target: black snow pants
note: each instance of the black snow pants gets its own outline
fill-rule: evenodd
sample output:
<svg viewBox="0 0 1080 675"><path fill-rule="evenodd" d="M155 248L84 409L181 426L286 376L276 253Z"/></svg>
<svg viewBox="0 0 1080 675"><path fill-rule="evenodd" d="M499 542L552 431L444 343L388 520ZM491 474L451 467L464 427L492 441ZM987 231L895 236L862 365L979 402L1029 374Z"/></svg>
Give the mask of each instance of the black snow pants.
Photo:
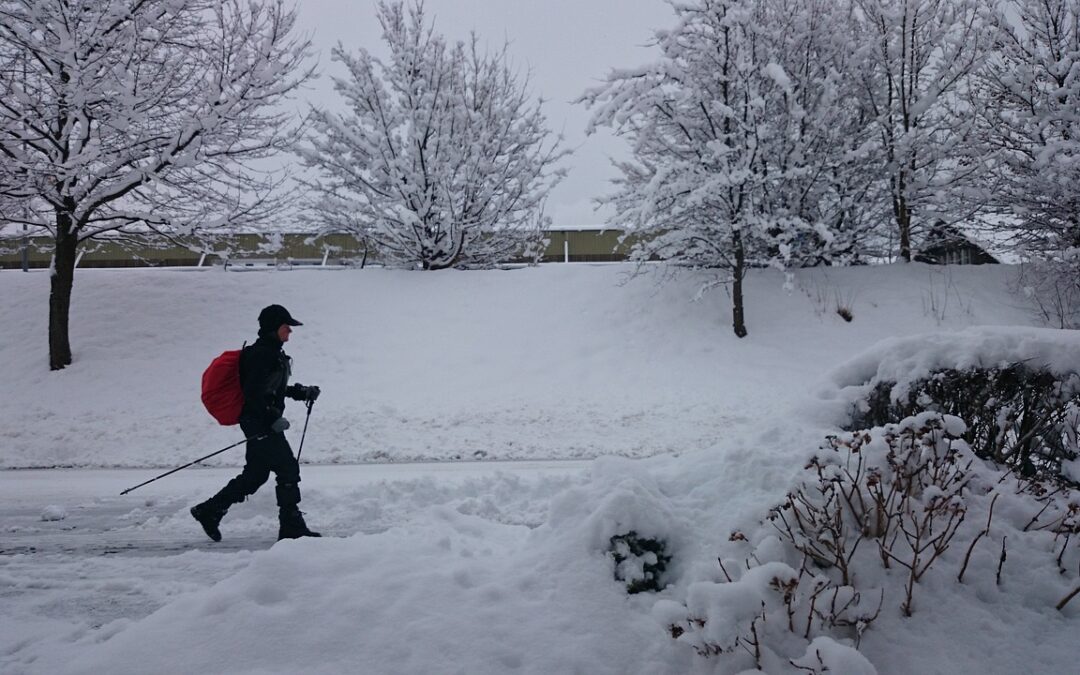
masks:
<svg viewBox="0 0 1080 675"><path fill-rule="evenodd" d="M299 465L284 434L277 432L270 432L265 438L249 441L246 448L245 465L241 473L230 482L210 500L223 510L253 494L268 480L271 471L276 475L276 496L279 509L284 512L295 510L301 498L298 484L300 480ZM259 427L249 428L242 424L246 436L257 435L263 431Z"/></svg>

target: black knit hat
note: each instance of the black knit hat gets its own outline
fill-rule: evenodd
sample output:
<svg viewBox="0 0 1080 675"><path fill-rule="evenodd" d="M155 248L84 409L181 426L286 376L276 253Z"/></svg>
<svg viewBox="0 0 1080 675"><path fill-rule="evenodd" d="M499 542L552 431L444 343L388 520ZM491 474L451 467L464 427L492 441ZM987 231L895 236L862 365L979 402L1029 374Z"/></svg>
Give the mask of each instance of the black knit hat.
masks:
<svg viewBox="0 0 1080 675"><path fill-rule="evenodd" d="M260 313L258 319L260 328L260 332L275 331L283 324L287 324L291 326L301 326L303 324L293 318L285 307L277 304L273 304L264 308Z"/></svg>

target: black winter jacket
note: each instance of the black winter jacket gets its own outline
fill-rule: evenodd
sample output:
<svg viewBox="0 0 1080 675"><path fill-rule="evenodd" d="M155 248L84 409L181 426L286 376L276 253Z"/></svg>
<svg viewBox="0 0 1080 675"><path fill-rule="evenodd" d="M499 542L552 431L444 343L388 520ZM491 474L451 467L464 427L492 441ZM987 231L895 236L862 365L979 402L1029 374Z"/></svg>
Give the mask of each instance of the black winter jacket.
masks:
<svg viewBox="0 0 1080 675"><path fill-rule="evenodd" d="M261 335L255 343L243 349L240 359L240 379L244 397L244 404L241 412L240 421L243 427L261 433L269 430L271 425L284 414L284 398L288 396L295 399L302 398L303 385L295 384L290 386L288 382L291 372L291 359L283 350L283 343L273 335Z"/></svg>

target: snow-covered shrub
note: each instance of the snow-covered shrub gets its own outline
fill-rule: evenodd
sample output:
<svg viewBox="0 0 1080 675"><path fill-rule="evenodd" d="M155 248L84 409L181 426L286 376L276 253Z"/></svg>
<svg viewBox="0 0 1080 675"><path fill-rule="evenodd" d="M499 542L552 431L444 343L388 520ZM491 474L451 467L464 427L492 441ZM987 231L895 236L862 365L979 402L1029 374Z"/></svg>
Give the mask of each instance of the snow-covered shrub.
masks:
<svg viewBox="0 0 1080 675"><path fill-rule="evenodd" d="M667 552L666 542L661 539L639 536L635 530L627 533L612 536L610 554L614 557L615 564L614 577L618 580L626 583L628 593L633 594L645 591L660 591L663 587L662 578L671 557Z"/></svg>
<svg viewBox="0 0 1080 675"><path fill-rule="evenodd" d="M591 466L589 488L569 488L551 502L547 522L540 532L550 528L566 535L565 547L577 551L585 551L614 586L630 593L660 590L686 571L679 566L683 553L691 542L690 529L664 493L655 475L642 462L616 457L600 457Z"/></svg>
<svg viewBox="0 0 1080 675"><path fill-rule="evenodd" d="M1080 500L1061 484L1032 481L977 458L962 437L968 429L960 418L925 411L896 423L830 437L815 453L785 499L755 531L732 533L730 547L739 552L720 556L715 574L683 586L684 597L667 592L654 604L653 615L675 639L707 658L722 660L722 672L737 672L750 668L777 674L875 671L857 651L862 637L886 609L910 617L933 611L931 599L915 614L919 583L932 573L937 590L952 579L983 594L1012 581L1028 582L1031 571L1053 569L1039 560L1056 554L1059 574L1041 581L1057 588L1048 594L1060 609L1075 595L1062 586L1076 586L1077 536L1080 531ZM1041 485L1055 488L1040 496L1034 490Z"/></svg>
<svg viewBox="0 0 1080 675"><path fill-rule="evenodd" d="M838 586L825 576L813 573L805 565L797 569L782 561L769 559L782 554L778 539L772 537L765 540L744 561L719 560L726 580L696 582L688 588L685 604L667 600L658 600L653 611L655 618L665 625L675 639L692 647L702 656L752 660L753 667L770 672L778 672L814 656L811 647L823 636L840 651L855 651L852 647L841 645L829 637L849 639L856 645L864 630L876 619L881 607L881 595L866 595L849 586ZM836 652L821 657L828 661Z"/></svg>
<svg viewBox="0 0 1080 675"><path fill-rule="evenodd" d="M845 429L862 429L892 423L927 410L961 418L968 424L964 438L978 457L992 460L1028 478L1052 477L1078 487L1067 466L1080 454L1080 332L1049 329L982 327L958 332L918 336L885 341L837 369L832 376L839 388L838 397L849 408Z"/></svg>
<svg viewBox="0 0 1080 675"><path fill-rule="evenodd" d="M870 538L876 545L881 563L887 569L897 565L907 570L904 601L901 606L905 614L911 615L914 586L952 542L967 513L965 493L973 457L966 443L959 439L966 429L961 419L929 412L896 423L831 438L806 466L811 475L789 494L784 503L770 511L769 519L783 538L819 567L838 569L841 585L856 584L854 559L861 543Z"/></svg>
<svg viewBox="0 0 1080 675"><path fill-rule="evenodd" d="M857 442L862 439L856 437L851 444L856 449L848 454L844 462L838 464L831 455L816 454L805 467L814 474L788 495L785 502L770 511L769 519L785 539L793 544L796 549L821 568L835 568L840 574L840 583L847 585L852 581L852 560L864 537L869 500L863 497L866 468L862 456L857 449Z"/></svg>
<svg viewBox="0 0 1080 675"><path fill-rule="evenodd" d="M909 618L936 612L929 597L914 614L919 585L931 576L935 592L955 578L959 594L990 593L1013 582L1027 583L1034 569L1042 572L1040 599L1062 607L1080 592L1075 583L1080 559L1080 499L1064 479L1029 477L978 456L966 439L1002 438L1021 447L1036 418L1021 423L1000 410L1009 405L1029 416L1035 402L1056 396L1075 407L1076 373L1080 373L1080 335L1042 329L983 328L887 341L835 371L835 423L852 429L852 409L866 427L833 435L814 452L784 499L754 531L732 533L730 545L740 554L718 556L718 570L683 586L674 575L673 584L654 605L653 614L675 639L706 657L723 660L723 673L751 669L775 674L876 672L857 651L862 637L886 609L882 621L894 625L896 611ZM1017 399L983 398L973 428L933 401L937 386L963 397L965 388L983 384L975 374L956 384L934 379L939 372L999 369L1003 378L1020 376L1009 368L1019 362L1031 371L1048 375L1055 383L1022 396L1023 385L1015 384ZM1056 459L1061 477L1080 479L1080 460L1062 452ZM1046 575L1048 555L1056 555L1059 574ZM1064 430L1060 438L1075 443L1076 435ZM905 415L904 401L912 402L912 414ZM875 407L886 412L874 419Z"/></svg>
<svg viewBox="0 0 1080 675"><path fill-rule="evenodd" d="M896 424L832 437L809 459L804 477L768 515L774 534L753 533L757 544L741 558L718 558L720 577L689 584L684 603L662 598L654 607L654 615L677 641L687 644L702 656L748 661L733 667L751 666L769 672L876 672L856 650L864 632L875 622L888 598L899 599L902 613L911 616L915 585L951 546L965 519L975 456L960 437L966 429L961 419L925 412ZM736 532L731 537L734 546L747 547L750 537Z"/></svg>
<svg viewBox="0 0 1080 675"><path fill-rule="evenodd" d="M977 456L1006 466L1025 477L1047 476L1061 477L1062 463L1078 458L1080 427L1080 376L1074 373L1062 377L1043 369L1034 368L1022 361L998 366L939 370L909 385L904 396L894 396L895 383L879 382L861 407L856 407L851 425L855 429L880 425L929 410L960 417L968 423L964 437Z"/></svg>
<svg viewBox="0 0 1080 675"><path fill-rule="evenodd" d="M1054 552L1058 569L1064 572L1078 548L1075 544L1080 533L1080 355L1080 332L1057 329L983 326L956 332L912 336L884 341L836 369L831 376L836 389L824 391L824 398L836 401L837 422L849 429L870 427L929 412L958 416L967 422L962 437L976 457L986 460L977 518L987 523L968 548L968 559L977 540L990 532L994 498L1007 496L1008 526L1019 532L1050 534L1054 540L1038 545ZM1008 545L1002 536L997 574L999 580ZM958 577L962 581L966 559Z"/></svg>

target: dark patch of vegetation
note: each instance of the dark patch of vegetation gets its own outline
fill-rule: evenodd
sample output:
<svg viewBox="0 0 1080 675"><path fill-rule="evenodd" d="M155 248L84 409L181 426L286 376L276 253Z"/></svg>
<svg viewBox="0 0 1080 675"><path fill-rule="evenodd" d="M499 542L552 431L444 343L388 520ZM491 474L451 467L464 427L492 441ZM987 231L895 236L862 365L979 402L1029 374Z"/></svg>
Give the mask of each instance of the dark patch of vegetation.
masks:
<svg viewBox="0 0 1080 675"><path fill-rule="evenodd" d="M612 536L610 540L611 546L609 550L615 561L614 579L626 583L627 593L634 594L647 591L657 592L663 588L662 577L671 558L666 549L666 541L659 539L640 536L632 530L624 534Z"/></svg>
<svg viewBox="0 0 1080 675"><path fill-rule="evenodd" d="M1075 487L1080 485L1062 473L1062 464L1077 458L1080 429L1080 375L1060 377L1046 370L1033 368L1022 362L992 367L942 370L912 384L905 395L895 400L892 394L894 383L884 382L878 384L864 403L855 409L848 430L862 429L885 425L925 411L958 416L968 424L963 438L978 457L1001 464L1021 477L1031 479L1048 479Z"/></svg>

